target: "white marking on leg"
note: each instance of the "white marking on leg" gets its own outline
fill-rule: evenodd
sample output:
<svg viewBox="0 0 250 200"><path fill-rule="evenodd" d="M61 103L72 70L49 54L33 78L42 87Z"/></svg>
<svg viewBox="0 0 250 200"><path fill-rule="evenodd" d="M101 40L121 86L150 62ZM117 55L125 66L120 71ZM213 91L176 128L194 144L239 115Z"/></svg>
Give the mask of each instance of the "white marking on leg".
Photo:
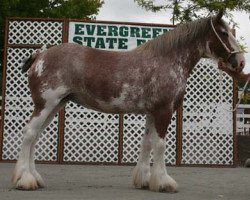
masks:
<svg viewBox="0 0 250 200"><path fill-rule="evenodd" d="M15 185L16 188L27 189L35 189L39 187L37 186L44 186L44 183L41 177L37 172L37 174L33 174L31 169L30 168L30 164L32 161L30 155L35 142L38 138L39 134L41 131L41 126L46 117L45 112L41 112L39 116L35 117L33 117L29 123L24 129L24 137L18 161L15 168L12 181Z"/></svg>
<svg viewBox="0 0 250 200"><path fill-rule="evenodd" d="M45 101L45 107L38 115L33 117L26 127L24 129L24 137L22 146L19 158L15 168L12 181L15 185L15 187L25 189L35 189L39 186L44 187L44 183L39 173L35 170L34 155L34 146L36 141L38 140L39 134L42 130L45 122L50 114L60 101L63 94L65 96L66 88L62 86L55 89L49 89L44 92L42 96Z"/></svg>
<svg viewBox="0 0 250 200"><path fill-rule="evenodd" d="M136 166L133 171L133 183L136 188L147 188L149 187L150 173L150 155L152 147L151 144L151 140L150 125L152 122L152 118L148 116L147 117L146 128L144 136L141 143L141 148L138 162Z"/></svg>
<svg viewBox="0 0 250 200"><path fill-rule="evenodd" d="M174 179L169 176L166 169L164 157L166 148L166 143L165 139L160 138L154 126L153 125L152 130L153 130L152 135L154 162L153 166L149 185L150 189L150 190L160 192L176 192L178 187L177 184Z"/></svg>
<svg viewBox="0 0 250 200"><path fill-rule="evenodd" d="M65 86L60 86L55 89L52 89L50 88L46 90L42 93L42 98L46 101L45 106L46 108L51 109L49 108L53 107L59 103L63 96L66 96L66 94L68 90Z"/></svg>

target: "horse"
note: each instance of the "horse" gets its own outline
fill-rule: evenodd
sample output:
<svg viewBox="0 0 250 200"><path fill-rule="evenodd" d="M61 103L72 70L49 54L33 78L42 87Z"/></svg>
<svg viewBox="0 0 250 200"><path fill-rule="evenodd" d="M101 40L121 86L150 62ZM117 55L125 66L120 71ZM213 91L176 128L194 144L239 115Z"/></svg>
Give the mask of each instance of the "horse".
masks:
<svg viewBox="0 0 250 200"><path fill-rule="evenodd" d="M182 103L188 78L194 67L201 58L214 58L229 72L233 74L241 73L245 65L244 55L236 41L227 23L223 19L223 10L215 15L184 24L149 41L132 50L123 52L100 50L71 43L66 43L51 47L33 54L23 62L23 72L28 72L29 87L34 105L34 109L31 118L23 130L24 136L18 160L15 167L12 179L14 187L18 189L31 190L45 187L45 183L36 169L34 159L34 148L39 135L50 122L53 117L69 100L91 109L107 113L123 114L127 113L146 114L146 128L141 143L139 158L132 175L135 188L146 188L152 191L163 192L177 192L178 184L168 173L164 162L165 140L167 129L174 112ZM151 169L150 165L150 155L153 149L154 162Z"/></svg>

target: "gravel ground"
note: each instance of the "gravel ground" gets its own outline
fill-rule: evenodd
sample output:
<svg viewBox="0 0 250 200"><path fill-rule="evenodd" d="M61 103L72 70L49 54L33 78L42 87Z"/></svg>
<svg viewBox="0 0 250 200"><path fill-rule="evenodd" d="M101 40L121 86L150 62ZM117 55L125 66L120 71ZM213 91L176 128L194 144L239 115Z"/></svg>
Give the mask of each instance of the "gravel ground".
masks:
<svg viewBox="0 0 250 200"><path fill-rule="evenodd" d="M152 192L147 190L135 189L132 185L132 181L131 174L133 167L127 166L100 166L78 165L37 165L37 169L43 177L47 185L46 188L33 191L22 191L13 189L10 182L11 174L15 164L0 163L0 200L14 199L23 200L43 200L47 199L60 200L93 200L97 199L108 200L152 200L157 199L172 200L250 200L250 168L209 168L187 167L168 167L168 171L171 176L175 178L179 185L179 192L174 194Z"/></svg>

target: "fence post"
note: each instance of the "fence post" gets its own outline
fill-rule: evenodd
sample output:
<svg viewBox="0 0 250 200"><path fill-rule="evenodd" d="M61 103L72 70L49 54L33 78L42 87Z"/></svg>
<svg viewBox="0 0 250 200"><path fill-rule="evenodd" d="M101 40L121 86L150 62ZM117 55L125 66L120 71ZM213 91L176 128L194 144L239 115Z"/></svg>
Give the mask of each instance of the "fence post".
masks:
<svg viewBox="0 0 250 200"><path fill-rule="evenodd" d="M1 109L1 113L0 136L0 147L1 145L0 152L0 161L2 161L3 145L3 138L4 126L4 122L5 104L5 99L6 83L7 59L7 48L8 44L9 26L9 20L8 17L5 21L4 40L4 49L3 66L2 83L2 95L1 93L2 98Z"/></svg>
<svg viewBox="0 0 250 200"><path fill-rule="evenodd" d="M124 121L124 116L123 114L119 114L119 134L118 139L119 137L118 148L118 165L121 165L122 164L123 152L123 133L124 129L123 131Z"/></svg>
<svg viewBox="0 0 250 200"><path fill-rule="evenodd" d="M176 165L179 166L181 165L182 157L182 133L183 127L182 129L183 122L182 124L183 116L183 104L181 104L179 108L177 109L176 128Z"/></svg>

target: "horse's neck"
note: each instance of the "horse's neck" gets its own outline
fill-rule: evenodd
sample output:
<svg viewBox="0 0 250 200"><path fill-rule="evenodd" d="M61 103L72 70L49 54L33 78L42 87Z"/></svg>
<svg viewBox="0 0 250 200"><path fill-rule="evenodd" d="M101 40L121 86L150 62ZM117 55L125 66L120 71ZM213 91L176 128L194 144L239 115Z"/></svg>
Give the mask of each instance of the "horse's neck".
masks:
<svg viewBox="0 0 250 200"><path fill-rule="evenodd" d="M140 66L144 68L148 67L151 65L155 65L155 63L157 63L156 65L166 71L169 71L170 68L173 68L170 70L178 71L178 69L182 68L182 70L185 74L185 78L188 78L190 74L194 67L200 59L201 58L204 51L204 46L203 41L194 41L191 45L189 44L184 45L177 47L179 48L176 47L168 52L160 52L162 53L152 51L155 49L142 49L138 48L134 50L129 53L130 56L136 59L130 59L132 62L133 60L137 63L142 63L144 64ZM162 44L167 46L169 44L165 43L167 44ZM130 65L133 66L133 64Z"/></svg>
<svg viewBox="0 0 250 200"><path fill-rule="evenodd" d="M197 41L192 44L192 47L188 46L183 46L179 48L177 49L179 50L175 50L175 54L174 52L172 52L168 55L166 55L166 60L170 60L171 64L172 62L174 66L173 67L177 65L180 65L186 73L187 78L188 78L193 69L198 62L202 57L203 53L203 45L201 42Z"/></svg>

